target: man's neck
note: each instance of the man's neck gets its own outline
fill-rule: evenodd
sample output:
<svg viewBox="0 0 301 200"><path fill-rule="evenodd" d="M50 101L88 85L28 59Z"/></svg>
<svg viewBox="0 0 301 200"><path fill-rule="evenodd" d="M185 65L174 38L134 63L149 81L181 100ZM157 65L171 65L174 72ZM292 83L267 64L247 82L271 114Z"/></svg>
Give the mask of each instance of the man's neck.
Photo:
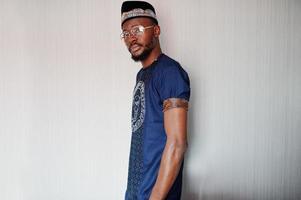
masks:
<svg viewBox="0 0 301 200"><path fill-rule="evenodd" d="M148 67L156 60L157 60L157 59L162 52L160 46L157 46L157 47L153 49L153 50L150 54L145 60L141 61L143 68L147 68Z"/></svg>

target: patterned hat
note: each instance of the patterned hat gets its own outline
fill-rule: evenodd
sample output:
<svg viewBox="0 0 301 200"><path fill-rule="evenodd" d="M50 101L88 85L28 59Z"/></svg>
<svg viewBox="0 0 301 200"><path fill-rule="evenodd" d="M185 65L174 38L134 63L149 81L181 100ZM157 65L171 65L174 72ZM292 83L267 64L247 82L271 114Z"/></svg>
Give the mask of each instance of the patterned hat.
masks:
<svg viewBox="0 0 301 200"><path fill-rule="evenodd" d="M121 8L121 24L122 26L124 22L130 19L140 17L146 17L150 18L154 20L157 25L158 23L154 7L150 4L148 2L140 1L124 1Z"/></svg>

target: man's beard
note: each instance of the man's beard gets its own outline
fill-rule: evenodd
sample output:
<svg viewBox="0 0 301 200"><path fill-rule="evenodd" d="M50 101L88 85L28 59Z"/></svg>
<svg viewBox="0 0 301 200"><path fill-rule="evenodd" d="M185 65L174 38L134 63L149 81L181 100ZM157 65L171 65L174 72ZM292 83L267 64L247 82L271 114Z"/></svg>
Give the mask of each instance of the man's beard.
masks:
<svg viewBox="0 0 301 200"><path fill-rule="evenodd" d="M135 62L142 61L148 58L148 57L154 48L155 40L152 40L149 44L144 46L144 48L143 52L139 55L135 56L136 55L131 54L131 57ZM138 45L140 45L139 43Z"/></svg>
<svg viewBox="0 0 301 200"><path fill-rule="evenodd" d="M140 55L134 56L132 53L131 57L135 62L142 61L146 59L150 54L152 52L152 48L146 48Z"/></svg>

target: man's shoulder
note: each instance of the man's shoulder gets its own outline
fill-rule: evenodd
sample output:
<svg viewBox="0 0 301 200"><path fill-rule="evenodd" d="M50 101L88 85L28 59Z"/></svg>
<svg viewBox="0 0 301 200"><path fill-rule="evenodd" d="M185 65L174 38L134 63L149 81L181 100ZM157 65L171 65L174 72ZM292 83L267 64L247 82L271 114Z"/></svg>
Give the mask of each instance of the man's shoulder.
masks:
<svg viewBox="0 0 301 200"><path fill-rule="evenodd" d="M157 69L160 73L165 72L176 70L183 70L183 69L180 64L179 62L172 58L164 54L162 54L160 60L159 59L159 64L157 68Z"/></svg>

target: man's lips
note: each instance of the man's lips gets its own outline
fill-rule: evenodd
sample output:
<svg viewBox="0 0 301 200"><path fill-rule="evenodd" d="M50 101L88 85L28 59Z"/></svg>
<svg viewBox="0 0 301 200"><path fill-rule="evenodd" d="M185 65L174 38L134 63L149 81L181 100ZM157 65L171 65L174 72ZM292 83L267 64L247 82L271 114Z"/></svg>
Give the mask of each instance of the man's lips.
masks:
<svg viewBox="0 0 301 200"><path fill-rule="evenodd" d="M141 45L135 44L134 44L130 46L130 50L131 52L135 52L139 50L141 47Z"/></svg>

